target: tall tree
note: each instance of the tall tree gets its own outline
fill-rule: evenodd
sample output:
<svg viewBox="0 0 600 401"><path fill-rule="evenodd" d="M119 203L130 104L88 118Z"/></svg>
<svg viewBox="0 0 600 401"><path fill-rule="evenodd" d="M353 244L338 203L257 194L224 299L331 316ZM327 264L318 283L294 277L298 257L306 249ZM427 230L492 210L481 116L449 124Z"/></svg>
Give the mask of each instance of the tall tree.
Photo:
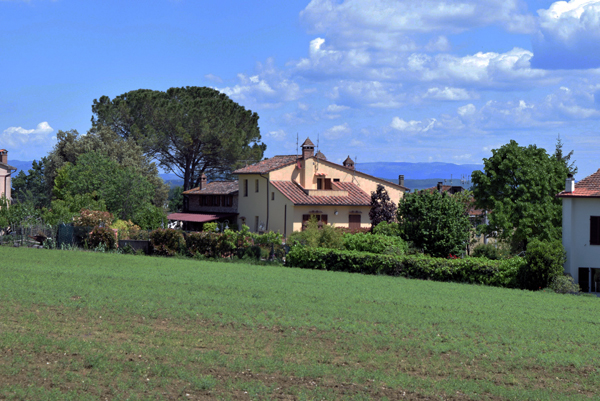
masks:
<svg viewBox="0 0 600 401"><path fill-rule="evenodd" d="M446 192L441 192L424 190L419 192L407 194L400 200L397 213L400 235L404 240L409 241L429 255L439 257L446 257L450 254L457 255L463 252L469 239L470 225L468 217L465 213L465 207L460 199L454 198Z"/></svg>
<svg viewBox="0 0 600 401"><path fill-rule="evenodd" d="M573 155L574 151L572 150L565 155L562 149L564 145L561 139L560 134L557 136L557 140L555 148L554 158L564 163L568 170L569 174L573 175L573 176L577 173L578 169L575 165L575 161L570 162Z"/></svg>
<svg viewBox="0 0 600 401"><path fill-rule="evenodd" d="M47 157L43 157L38 161L34 160L32 164L32 168L28 170L27 175L22 169L19 173L12 181L13 193L13 198L15 198L20 202L27 201L32 203L36 209L50 206L51 195L50 186L47 182L46 169L48 161Z"/></svg>
<svg viewBox="0 0 600 401"><path fill-rule="evenodd" d="M143 176L153 187L152 204L158 207L164 206L168 196L169 186L159 177L157 166L148 156L144 155L143 149L132 139L124 139L107 127L92 128L86 135L81 135L75 130L57 132L57 143L48 156L45 165L45 170L47 191L50 195L54 187L58 171L68 163L75 166L80 156L92 152L99 154L113 161L122 167L130 169L137 175Z"/></svg>
<svg viewBox="0 0 600 401"><path fill-rule="evenodd" d="M387 191L383 185L378 184L376 189L377 190L371 193L371 208L369 214L373 228L383 221L389 223L395 222L396 214L397 206L391 200Z"/></svg>
<svg viewBox="0 0 600 401"><path fill-rule="evenodd" d="M252 163L261 160L266 146L262 143L258 125L258 115L234 102L221 92L206 87L169 88L166 92L141 89L125 93L112 99L106 96L94 101L92 108L92 123L94 127L107 126L124 138L133 138L144 150L146 154L159 161L161 166L183 179L184 191L197 186L203 173L213 177L226 175L246 162Z"/></svg>
<svg viewBox="0 0 600 401"><path fill-rule="evenodd" d="M528 241L534 238L542 240L561 239L562 207L560 200L555 197L564 187L569 168L563 160L548 155L544 149L531 145L524 147L519 146L513 139L508 144L492 151L492 157L484 160L484 172L474 171L472 176L474 196L478 207L489 211L489 224L486 228L487 234L496 234L502 239L510 240L515 251L526 249Z"/></svg>

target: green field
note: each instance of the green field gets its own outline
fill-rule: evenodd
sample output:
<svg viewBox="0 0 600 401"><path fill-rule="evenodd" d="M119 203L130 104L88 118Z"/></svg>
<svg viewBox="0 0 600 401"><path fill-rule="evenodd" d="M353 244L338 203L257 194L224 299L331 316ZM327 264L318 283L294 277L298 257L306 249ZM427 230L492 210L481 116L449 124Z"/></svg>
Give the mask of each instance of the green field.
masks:
<svg viewBox="0 0 600 401"><path fill-rule="evenodd" d="M595 298L388 277L239 264L98 253L0 247L0 399L217 399L356 400L379 399L593 399L600 391L600 300Z"/></svg>

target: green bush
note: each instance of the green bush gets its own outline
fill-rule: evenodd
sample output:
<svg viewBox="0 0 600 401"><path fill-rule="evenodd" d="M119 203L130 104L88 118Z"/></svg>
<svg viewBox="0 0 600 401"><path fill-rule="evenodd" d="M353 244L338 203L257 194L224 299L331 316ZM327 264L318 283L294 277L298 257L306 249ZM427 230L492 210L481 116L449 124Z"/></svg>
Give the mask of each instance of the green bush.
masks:
<svg viewBox="0 0 600 401"><path fill-rule="evenodd" d="M575 283L573 278L569 275L556 275L552 280L549 287L551 289L557 293L564 294L579 294L581 290L579 284Z"/></svg>
<svg viewBox="0 0 600 401"><path fill-rule="evenodd" d="M205 232L217 232L218 224L215 222L208 222L203 224L202 229Z"/></svg>
<svg viewBox="0 0 600 401"><path fill-rule="evenodd" d="M372 229L372 233L377 235L392 236L398 236L399 234L399 230L398 223L389 223L385 221L381 222Z"/></svg>
<svg viewBox="0 0 600 401"><path fill-rule="evenodd" d="M551 241L542 241L538 239L534 239L527 244L526 258L527 266L520 271L518 279L520 287L524 289L535 290L547 288L555 277L563 275L566 254L561 242L557 240Z"/></svg>
<svg viewBox="0 0 600 401"><path fill-rule="evenodd" d="M517 284L516 278L519 271L525 263L524 259L517 257L510 259L498 261L492 261L481 258L452 259L434 258L421 255L391 255L375 254L363 252L293 246L287 257L287 264L292 267L329 270L334 271L354 272L366 274L379 274L445 281L474 283L494 286L514 288Z"/></svg>
<svg viewBox="0 0 600 401"><path fill-rule="evenodd" d="M305 231L294 232L290 235L289 242L290 244L298 243L304 246L313 247L319 247L335 249L343 249L343 233L341 230L337 229L330 225L324 224L320 229L317 220L313 216L308 222Z"/></svg>
<svg viewBox="0 0 600 401"><path fill-rule="evenodd" d="M349 233L343 235L344 247L347 250L354 251L367 252L379 254L391 254L400 255L405 254L408 247L407 245L400 237L394 236L374 235L370 233L365 233L347 234Z"/></svg>
<svg viewBox="0 0 600 401"><path fill-rule="evenodd" d="M228 257L232 255L236 248L234 242L228 240L228 237L223 234L219 234L214 232L198 232L194 233L188 234L185 240L188 252L191 256L195 256L199 254L205 257L215 258L216 257Z"/></svg>
<svg viewBox="0 0 600 401"><path fill-rule="evenodd" d="M182 234L180 231L173 229L156 229L150 233L150 239L154 254L168 256L174 256L185 248L185 242Z"/></svg>
<svg viewBox="0 0 600 401"><path fill-rule="evenodd" d="M481 244L474 248L471 257L482 257L491 260L498 260L502 259L502 255L500 250L493 244Z"/></svg>
<svg viewBox="0 0 600 401"><path fill-rule="evenodd" d="M107 227L103 227L95 226L89 236L89 244L92 248L96 248L102 244L107 249L114 249L116 244L116 236L113 229Z"/></svg>

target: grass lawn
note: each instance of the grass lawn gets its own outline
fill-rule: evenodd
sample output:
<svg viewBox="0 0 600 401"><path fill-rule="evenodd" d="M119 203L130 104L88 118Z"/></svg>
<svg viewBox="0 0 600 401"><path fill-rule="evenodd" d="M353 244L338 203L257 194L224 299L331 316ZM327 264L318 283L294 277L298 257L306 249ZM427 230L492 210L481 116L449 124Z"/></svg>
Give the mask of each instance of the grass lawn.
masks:
<svg viewBox="0 0 600 401"><path fill-rule="evenodd" d="M387 277L264 266L110 254L0 247L0 399L226 399L334 400L401 399L591 399L600 393L600 300L596 298Z"/></svg>

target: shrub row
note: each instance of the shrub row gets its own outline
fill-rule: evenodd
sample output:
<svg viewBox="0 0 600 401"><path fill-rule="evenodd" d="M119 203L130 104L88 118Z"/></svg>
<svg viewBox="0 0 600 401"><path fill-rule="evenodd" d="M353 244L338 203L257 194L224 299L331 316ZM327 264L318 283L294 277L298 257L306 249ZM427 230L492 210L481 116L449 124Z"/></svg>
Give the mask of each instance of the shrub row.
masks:
<svg viewBox="0 0 600 401"><path fill-rule="evenodd" d="M392 254L401 255L407 252L408 247L405 241L397 236L376 235L369 233L357 233L355 234L344 234L343 238L344 248L349 251L369 252L379 254Z"/></svg>
<svg viewBox="0 0 600 401"><path fill-rule="evenodd" d="M493 261L481 258L451 259L433 258L420 255L390 255L351 251L296 246L287 254L286 264L292 267L361 273L366 274L377 274L435 280L483 284L487 285L513 288L518 286L517 278L520 270L526 265L524 259L518 257L499 261Z"/></svg>

